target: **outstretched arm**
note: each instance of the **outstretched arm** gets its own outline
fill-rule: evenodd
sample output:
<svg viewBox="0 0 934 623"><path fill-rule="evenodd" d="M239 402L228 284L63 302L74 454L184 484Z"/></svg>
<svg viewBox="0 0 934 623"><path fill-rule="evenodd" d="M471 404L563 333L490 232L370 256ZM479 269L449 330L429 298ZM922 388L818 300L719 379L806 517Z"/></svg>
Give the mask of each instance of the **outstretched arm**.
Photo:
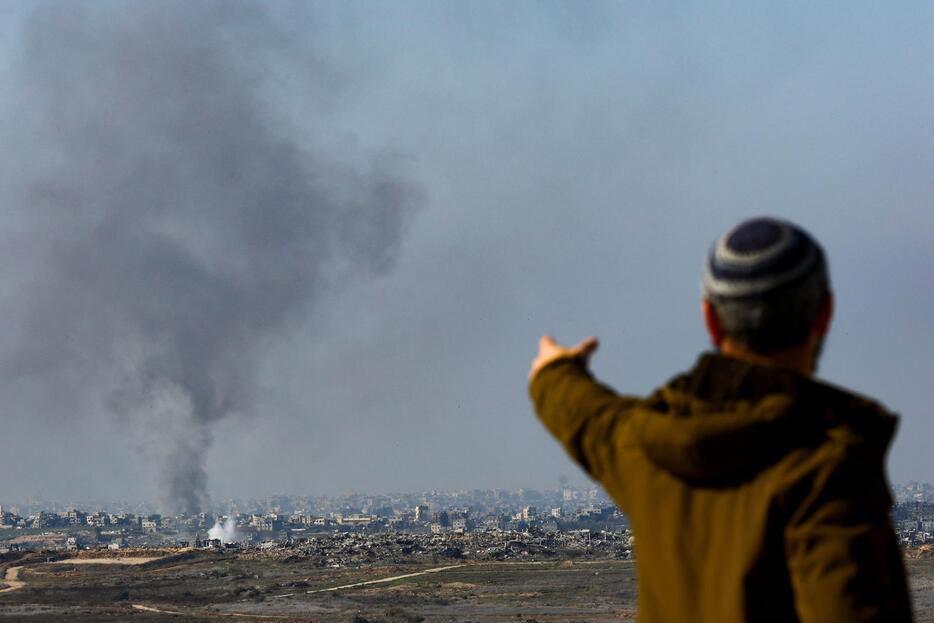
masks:
<svg viewBox="0 0 934 623"><path fill-rule="evenodd" d="M594 380L587 368L589 358L598 346L597 338L589 338L570 348L559 345L549 336L544 336L539 342L539 354L532 363L529 391L537 414L545 426L562 444L571 457L598 481L603 479L618 461L618 451L623 444L624 426L628 419L626 411L638 401L634 398L619 396L616 392Z"/></svg>

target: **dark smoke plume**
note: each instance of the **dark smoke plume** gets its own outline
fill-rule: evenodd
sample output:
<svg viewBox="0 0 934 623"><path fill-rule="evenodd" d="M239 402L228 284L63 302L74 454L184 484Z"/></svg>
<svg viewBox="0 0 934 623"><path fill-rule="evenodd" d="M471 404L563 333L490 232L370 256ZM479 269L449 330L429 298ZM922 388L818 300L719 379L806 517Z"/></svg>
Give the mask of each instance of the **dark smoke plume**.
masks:
<svg viewBox="0 0 934 623"><path fill-rule="evenodd" d="M59 3L34 11L19 34L3 125L2 184L6 277L15 281L16 297L5 303L17 335L3 361L7 383L32 384L46 412L61 418L103 408L142 428L161 461L161 481L168 510L196 512L206 503L205 453L211 442L211 424L234 413L249 414L257 358L266 344L279 337L343 280L390 269L407 218L420 195L391 157L337 158L314 147L315 125L326 124L330 95L343 82L339 73L309 52L308 43L283 30L261 4L226 2L160 2L99 4ZM276 104L278 88L292 79L318 92L318 109L307 110L301 141Z"/></svg>

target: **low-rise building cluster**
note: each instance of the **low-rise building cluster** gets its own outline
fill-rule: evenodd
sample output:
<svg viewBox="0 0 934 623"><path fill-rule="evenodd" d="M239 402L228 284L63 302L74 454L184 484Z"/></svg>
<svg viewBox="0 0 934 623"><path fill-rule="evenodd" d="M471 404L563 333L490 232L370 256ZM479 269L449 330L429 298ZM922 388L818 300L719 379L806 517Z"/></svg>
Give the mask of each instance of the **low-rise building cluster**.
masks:
<svg viewBox="0 0 934 623"><path fill-rule="evenodd" d="M547 492L530 490L506 491L433 492L379 496L351 494L327 498L274 496L262 502L229 500L226 504L227 512L205 512L194 515L135 514L127 511L109 512L102 510L88 512L72 506L59 510L38 510L25 514L0 509L0 548L62 549L70 538L73 546L138 547L176 545L208 542L218 534L216 527L223 525L227 527L221 540L246 544L265 542L290 542L327 535L348 533L435 536L505 533L534 533L551 534L584 530L614 533L627 529L627 519L596 489L565 489Z"/></svg>
<svg viewBox="0 0 934 623"><path fill-rule="evenodd" d="M894 506L892 515L894 527L902 545L908 547L926 545L934 542L934 501L922 501L914 499L899 503Z"/></svg>
<svg viewBox="0 0 934 623"><path fill-rule="evenodd" d="M545 555L586 542L588 549L620 557L631 555L627 518L597 488L563 488L550 491L519 490L515 491L484 490L385 495L349 494L331 497L273 496L261 501L230 500L210 511L191 515L172 515L147 512L138 514L125 509L85 511L74 505L21 512L19 508L0 507L0 553L7 550L148 547L180 546L262 548L275 551L312 552L326 564L346 564L346 559L397 562L415 556L488 559ZM934 500L925 499L931 486L914 483L898 490L891 517L901 544L907 548L934 544Z"/></svg>

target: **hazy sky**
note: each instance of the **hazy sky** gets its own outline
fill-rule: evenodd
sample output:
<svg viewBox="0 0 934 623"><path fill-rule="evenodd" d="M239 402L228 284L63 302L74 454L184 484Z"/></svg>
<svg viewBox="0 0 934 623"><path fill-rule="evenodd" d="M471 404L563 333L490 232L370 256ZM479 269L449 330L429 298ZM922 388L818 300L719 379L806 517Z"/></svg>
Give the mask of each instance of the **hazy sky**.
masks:
<svg viewBox="0 0 934 623"><path fill-rule="evenodd" d="M5 405L0 436L0 504L35 495L64 500L159 497L161 467L177 452L152 450L166 438L161 420L120 411L126 382L147 401L153 374L188 387L178 370L218 371L204 383L236 404L230 415L170 421L173 447L188 451L186 431L204 443L206 493L214 498L289 493L554 486L562 475L585 480L535 420L526 395L526 374L538 337L546 331L569 343L595 333L603 343L592 364L600 377L623 392L644 393L690 365L706 345L698 310L701 264L712 240L740 219L765 213L795 220L821 239L829 256L837 313L820 371L823 379L874 396L903 417L888 460L892 480L934 480L932 385L934 345L934 7L928 2L811 4L706 3L702 10L675 3L340 2L329 3L90 4L63 18L62 5L4 4L0 11L5 95L0 104L0 222L4 263L0 277ZM265 276L264 254L293 239L289 217L307 234L309 273L296 269L296 290L230 278L235 302L213 296L204 307L190 292L238 269ZM100 271L157 230L207 279L179 280L170 246L164 282L135 283L135 269ZM159 340L203 326L218 334L184 366L190 341L173 350ZM131 223L113 247L99 228L110 221ZM144 341L128 382L121 348ZM91 263L88 273L70 271L74 256ZM161 327L165 316L179 316L182 330ZM141 325L136 307L159 322ZM256 319L267 303L276 320ZM275 215L273 228L255 205Z"/></svg>

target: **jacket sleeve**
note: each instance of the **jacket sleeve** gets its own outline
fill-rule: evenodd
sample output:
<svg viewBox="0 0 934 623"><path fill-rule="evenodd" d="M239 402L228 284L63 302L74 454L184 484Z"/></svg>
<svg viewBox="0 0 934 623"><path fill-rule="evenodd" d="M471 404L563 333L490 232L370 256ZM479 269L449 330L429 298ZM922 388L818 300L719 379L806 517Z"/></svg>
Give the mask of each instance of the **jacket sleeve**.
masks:
<svg viewBox="0 0 934 623"><path fill-rule="evenodd" d="M795 511L785 530L786 557L798 615L804 623L842 621L863 622L907 622L913 620L902 557L888 513L891 501L882 468L882 458L842 456L815 475L806 497Z"/></svg>
<svg viewBox="0 0 934 623"><path fill-rule="evenodd" d="M536 413L547 429L558 439L570 456L598 481L602 481L618 461L618 450L626 433L624 425L628 419L628 411L640 401L636 398L620 396L611 389L595 381L583 362L576 357L554 361L538 372L530 384L529 391Z"/></svg>

